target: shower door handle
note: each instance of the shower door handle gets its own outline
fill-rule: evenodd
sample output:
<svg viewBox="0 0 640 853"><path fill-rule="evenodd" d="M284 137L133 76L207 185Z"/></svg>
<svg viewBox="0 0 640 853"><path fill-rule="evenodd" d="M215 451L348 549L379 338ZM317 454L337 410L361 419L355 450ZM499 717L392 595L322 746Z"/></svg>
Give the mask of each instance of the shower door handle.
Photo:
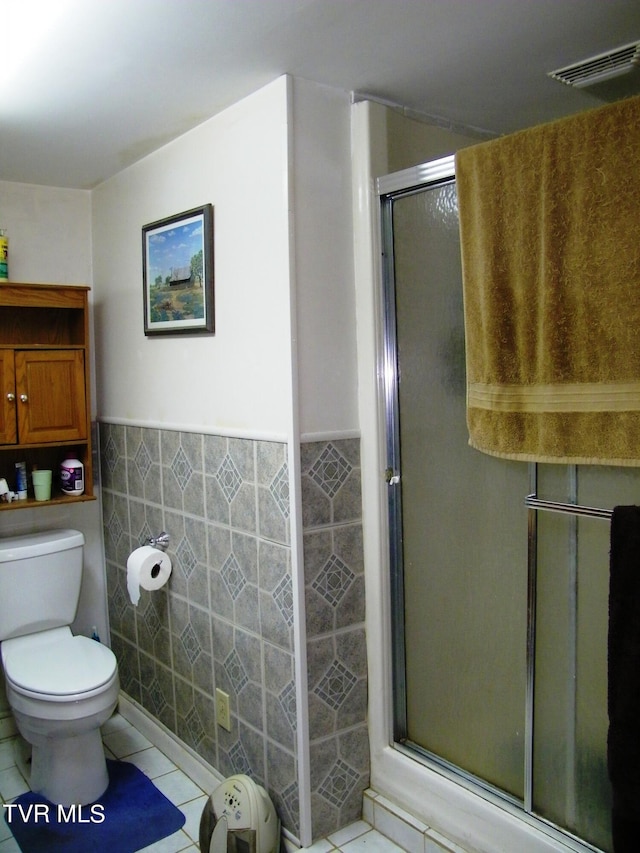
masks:
<svg viewBox="0 0 640 853"><path fill-rule="evenodd" d="M400 473L396 471L392 468L387 468L385 471L385 480L388 485L396 485L400 483Z"/></svg>

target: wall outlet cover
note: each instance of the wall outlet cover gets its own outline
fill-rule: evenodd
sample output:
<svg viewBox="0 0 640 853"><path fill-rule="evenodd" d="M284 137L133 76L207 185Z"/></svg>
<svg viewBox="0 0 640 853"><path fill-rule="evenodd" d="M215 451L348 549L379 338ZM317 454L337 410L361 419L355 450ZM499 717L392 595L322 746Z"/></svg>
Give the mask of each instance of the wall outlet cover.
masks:
<svg viewBox="0 0 640 853"><path fill-rule="evenodd" d="M227 693L216 687L216 716L218 725L228 731L231 731L230 700Z"/></svg>

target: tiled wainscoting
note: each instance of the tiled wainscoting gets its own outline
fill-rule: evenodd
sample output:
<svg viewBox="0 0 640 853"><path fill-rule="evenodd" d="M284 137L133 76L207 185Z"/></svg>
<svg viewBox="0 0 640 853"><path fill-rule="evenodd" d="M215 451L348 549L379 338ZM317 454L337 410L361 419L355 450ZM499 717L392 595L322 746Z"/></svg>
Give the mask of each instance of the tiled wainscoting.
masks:
<svg viewBox="0 0 640 853"><path fill-rule="evenodd" d="M359 441L350 439L304 444L301 449L306 615L294 612L288 448L282 443L107 423L100 423L100 463L111 641L119 662L122 690L224 776L244 771L267 788L291 837L300 836L297 684L295 680L295 654L307 653L309 722L312 821L314 838L331 834L360 816L363 792L368 786L368 760ZM143 591L137 608L132 605L126 587L126 562L131 551L165 529L169 534L173 573L167 586L153 593ZM231 697L231 732L215 725L215 688L223 689ZM294 619L306 618L307 649L295 649Z"/></svg>
<svg viewBox="0 0 640 853"><path fill-rule="evenodd" d="M366 719L367 703L364 570L361 513L361 487L359 441L345 439L338 442L302 444L301 454L309 719L313 838L325 836L354 821L361 815L363 791L369 786L369 745Z"/></svg>

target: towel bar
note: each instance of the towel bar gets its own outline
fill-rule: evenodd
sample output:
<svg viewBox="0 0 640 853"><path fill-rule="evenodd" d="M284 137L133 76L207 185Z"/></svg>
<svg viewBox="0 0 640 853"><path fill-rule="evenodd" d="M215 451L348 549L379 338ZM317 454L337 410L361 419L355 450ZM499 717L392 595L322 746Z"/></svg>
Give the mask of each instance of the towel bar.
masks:
<svg viewBox="0 0 640 853"><path fill-rule="evenodd" d="M542 500L537 498L533 495L530 495L525 498L525 506L531 509L541 510L596 518L611 519L612 515L612 510L583 506L578 504L566 503Z"/></svg>

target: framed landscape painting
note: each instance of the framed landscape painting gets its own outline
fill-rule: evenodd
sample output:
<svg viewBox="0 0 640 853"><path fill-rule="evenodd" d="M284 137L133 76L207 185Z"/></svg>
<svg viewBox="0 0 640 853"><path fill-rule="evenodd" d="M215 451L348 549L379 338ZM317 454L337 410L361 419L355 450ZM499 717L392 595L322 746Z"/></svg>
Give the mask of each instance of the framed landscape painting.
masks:
<svg viewBox="0 0 640 853"><path fill-rule="evenodd" d="M144 226L142 230L143 254L144 325L145 335L212 333L214 329L213 213L212 204L202 206Z"/></svg>

